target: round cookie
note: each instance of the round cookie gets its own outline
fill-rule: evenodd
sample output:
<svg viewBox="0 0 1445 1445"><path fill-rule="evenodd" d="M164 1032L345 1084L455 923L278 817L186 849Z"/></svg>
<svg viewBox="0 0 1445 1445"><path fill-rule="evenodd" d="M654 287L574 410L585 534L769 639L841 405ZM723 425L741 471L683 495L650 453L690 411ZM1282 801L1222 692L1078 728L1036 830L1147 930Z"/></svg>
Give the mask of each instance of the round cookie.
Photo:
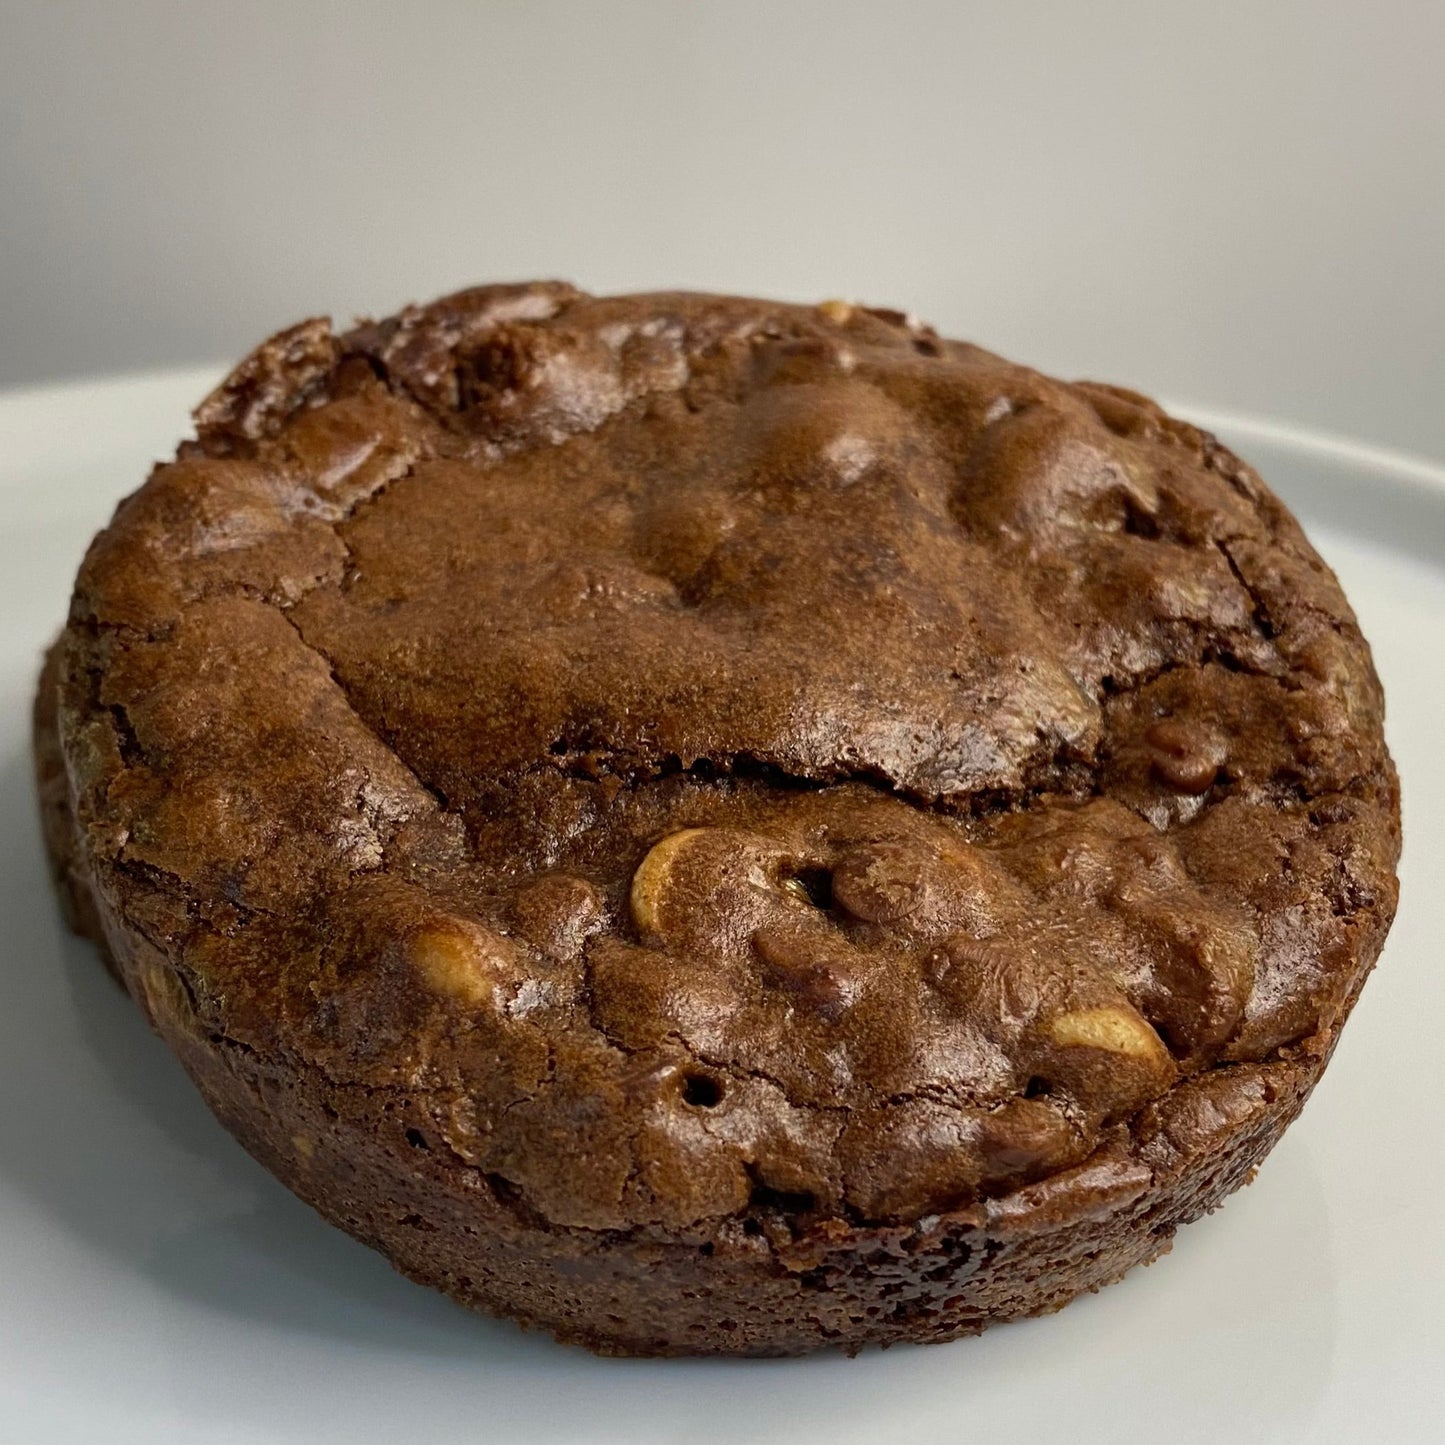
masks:
<svg viewBox="0 0 1445 1445"><path fill-rule="evenodd" d="M953 1336L1062 1304L1164 1251L1173 1232L1244 1181L1309 1095L1394 915L1400 814L1370 654L1335 580L1259 477L1211 438L1129 391L1051 380L888 311L679 294L597 298L551 283L477 288L339 336L317 319L266 341L196 411L197 435L125 502L89 550L37 700L37 755L47 836L70 906L230 1130L300 1196L411 1275L479 1308L615 1353L781 1353Z"/></svg>

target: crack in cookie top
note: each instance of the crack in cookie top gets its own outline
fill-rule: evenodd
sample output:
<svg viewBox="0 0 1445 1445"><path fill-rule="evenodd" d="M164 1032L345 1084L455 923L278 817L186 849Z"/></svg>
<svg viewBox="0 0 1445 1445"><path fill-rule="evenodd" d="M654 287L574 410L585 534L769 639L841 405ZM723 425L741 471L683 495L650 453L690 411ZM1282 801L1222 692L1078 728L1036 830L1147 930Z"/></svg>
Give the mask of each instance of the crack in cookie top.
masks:
<svg viewBox="0 0 1445 1445"><path fill-rule="evenodd" d="M338 337L316 320L265 343L197 410L198 437L120 508L85 560L65 644L62 731L85 857L103 905L177 968L196 1030L318 1072L330 1089L394 1090L425 1102L431 1142L545 1224L596 1229L708 1229L741 1215L888 1222L969 1205L1080 1164L1194 1075L1326 1043L1393 909L1397 814L1370 656L1334 580L1257 477L1210 438L1130 392L1052 380L888 312L833 303L814 308L687 294L602 298L544 284L477 288Z"/></svg>

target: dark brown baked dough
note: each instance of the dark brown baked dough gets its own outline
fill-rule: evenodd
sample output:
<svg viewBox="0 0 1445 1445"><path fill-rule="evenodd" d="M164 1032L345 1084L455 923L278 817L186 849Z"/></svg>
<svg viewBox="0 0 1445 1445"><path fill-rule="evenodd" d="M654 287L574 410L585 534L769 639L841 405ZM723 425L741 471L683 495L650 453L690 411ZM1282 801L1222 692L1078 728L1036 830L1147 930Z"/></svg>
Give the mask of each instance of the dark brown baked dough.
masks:
<svg viewBox="0 0 1445 1445"><path fill-rule="evenodd" d="M459 1300L608 1352L772 1352L951 1336L1059 1305L1165 1250L1172 1232L1240 1184L1301 1106L1381 945L1395 906L1399 805L1370 655L1336 582L1259 477L1211 438L1129 391L1054 381L886 311L675 294L604 298L542 284L477 288L339 337L315 319L268 340L196 411L198 436L123 504L89 550L38 700L38 757L49 842L73 909L225 1123L258 1158L329 1218Z"/></svg>

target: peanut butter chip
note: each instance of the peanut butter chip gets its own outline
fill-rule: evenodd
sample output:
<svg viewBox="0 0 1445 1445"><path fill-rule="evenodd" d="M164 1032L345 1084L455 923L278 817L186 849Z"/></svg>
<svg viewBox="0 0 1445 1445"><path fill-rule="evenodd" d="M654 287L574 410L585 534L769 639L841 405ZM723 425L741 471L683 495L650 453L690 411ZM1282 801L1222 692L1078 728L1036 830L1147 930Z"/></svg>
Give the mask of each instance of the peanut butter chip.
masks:
<svg viewBox="0 0 1445 1445"><path fill-rule="evenodd" d="M830 299L818 304L817 310L828 320L839 326L845 325L852 319L857 309L852 303L839 299Z"/></svg>
<svg viewBox="0 0 1445 1445"><path fill-rule="evenodd" d="M503 943L477 926L458 925L437 925L418 932L411 940L408 951L411 960L435 992L476 1007L491 1003L504 966Z"/></svg>
<svg viewBox="0 0 1445 1445"><path fill-rule="evenodd" d="M699 828L687 828L666 836L648 852L633 877L630 893L630 905L634 922L645 935L655 935L661 933L661 910L664 900L672 885L674 870L680 858L707 830Z"/></svg>
<svg viewBox="0 0 1445 1445"><path fill-rule="evenodd" d="M190 1002L184 987L174 971L158 960L146 960L139 967L139 978L146 1008L157 1031L195 1032L196 1026Z"/></svg>
<svg viewBox="0 0 1445 1445"><path fill-rule="evenodd" d="M1055 1043L1065 1047L1085 1047L1141 1059L1156 1058L1167 1061L1167 1052L1158 1036L1142 1016L1119 1008L1104 1007L1071 1011L1055 1016L1047 1026L1047 1033Z"/></svg>

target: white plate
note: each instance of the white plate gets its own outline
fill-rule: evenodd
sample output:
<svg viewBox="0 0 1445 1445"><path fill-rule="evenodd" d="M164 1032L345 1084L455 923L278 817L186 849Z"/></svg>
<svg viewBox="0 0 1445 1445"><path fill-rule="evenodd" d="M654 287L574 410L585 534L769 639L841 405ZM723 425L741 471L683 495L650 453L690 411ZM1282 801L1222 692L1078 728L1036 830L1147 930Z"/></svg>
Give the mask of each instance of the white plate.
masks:
<svg viewBox="0 0 1445 1445"><path fill-rule="evenodd" d="M1313 1101L1250 1188L1183 1233L1165 1261L1056 1315L950 1345L778 1362L608 1362L469 1314L394 1274L382 1259L325 1224L251 1161L211 1118L175 1063L83 946L62 930L45 875L32 805L27 714L41 648L63 617L70 581L87 539L186 426L186 410L213 377L192 371L0 396L0 1241L0 1439L5 1445L305 1442L309 1445L438 1445L452 1441L648 1441L931 1442L996 1433L1031 1441L1389 1441L1440 1440L1445 1339L1445 1166L1440 1109L1445 1093L1442 860L1445 856L1445 469L1233 417L1208 418L1299 510L1356 604L1388 688L1390 738L1404 778L1407 840L1403 903L1386 954Z"/></svg>

